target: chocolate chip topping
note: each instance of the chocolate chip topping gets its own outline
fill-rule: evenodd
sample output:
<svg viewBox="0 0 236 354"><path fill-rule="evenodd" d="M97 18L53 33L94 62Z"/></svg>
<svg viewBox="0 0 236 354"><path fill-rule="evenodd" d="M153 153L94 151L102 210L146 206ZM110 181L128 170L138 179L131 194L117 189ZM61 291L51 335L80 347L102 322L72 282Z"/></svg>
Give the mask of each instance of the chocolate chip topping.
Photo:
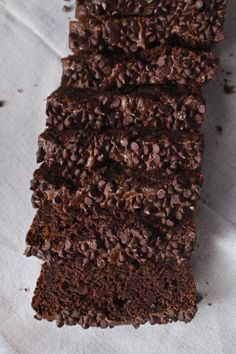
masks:
<svg viewBox="0 0 236 354"><path fill-rule="evenodd" d="M136 127L161 130L179 131L193 131L198 129L203 122L203 115L205 112L205 105L204 101L199 94L195 94L189 95L185 93L175 94L165 91L165 88L159 89L155 88L151 94L146 88L139 93L120 94L116 92L110 93L97 94L91 91L84 94L83 91L77 91L59 90L55 92L48 98L47 109L47 125L60 131L77 128L87 132L100 131L113 128L116 129L125 129L129 127Z"/></svg>
<svg viewBox="0 0 236 354"><path fill-rule="evenodd" d="M205 11L209 12L212 16L219 17L218 22L224 17L226 6L226 0L189 0L191 1L181 0L176 1L170 0L100 0L76 0L76 18L87 17L97 17L104 16L117 18L131 16L150 16L155 15L159 17L164 16L164 18L168 15L175 15L197 12L198 15Z"/></svg>
<svg viewBox="0 0 236 354"><path fill-rule="evenodd" d="M148 217L158 224L172 228L188 215L192 215L195 210L197 200L199 199L203 180L202 175L198 172L172 175L168 176L154 172L147 173L144 175L137 171L132 171L131 175L128 171L116 172L112 169L99 170L90 172L84 171L80 178L80 186L72 189L65 179L60 180L61 173L61 169L55 165L49 168L44 164L34 173L34 186L38 186L33 191L32 201L35 208L42 206L49 201L55 203L55 197L59 196L61 200L61 204L67 210L78 215L99 215L102 210L106 210L110 213L115 215L117 211L124 211L143 216Z"/></svg>
<svg viewBox="0 0 236 354"><path fill-rule="evenodd" d="M133 129L126 132L118 131L115 133L108 131L102 134L86 134L74 130L68 131L63 134L50 129L40 135L39 139L38 162L46 161L48 164L54 161L63 167L62 174L73 181L76 184L84 170L93 170L94 168L104 166L112 161L130 169L138 169L141 171L164 171L168 176L180 170L190 171L199 169L202 159L204 142L202 134L196 133L183 133L175 134L160 132L155 134L147 131L144 135L143 130Z"/></svg>
<svg viewBox="0 0 236 354"><path fill-rule="evenodd" d="M97 217L94 215L76 218L64 212L62 208L54 208L51 204L38 210L35 218L26 239L27 243L26 256L36 256L47 261L53 259L57 260L61 258L76 258L80 260L82 265L89 262L97 264L98 260L106 264L112 264L121 265L122 263L143 264L149 260L157 262L166 259L181 259L190 257L194 248L196 237L195 225L191 219L185 221L171 230L164 226L156 227L151 223L147 223L141 218L137 219L132 214L126 213L117 213L117 216L112 216L106 213L102 213ZM158 195L163 199L163 190L159 190Z"/></svg>
<svg viewBox="0 0 236 354"><path fill-rule="evenodd" d="M221 41L225 38L225 34L223 30L224 20L224 11L220 11L213 14L211 10L207 11L201 12L196 7L190 11L175 13L164 13L160 16L146 17L130 17L115 19L99 18L79 18L79 21L70 21L70 48L76 55L82 51L96 51L100 52L115 51L120 50L127 53L135 53L140 50L145 50L153 48L163 44L183 44L194 47L199 46L210 46L215 42ZM166 63L166 59L163 55L158 61L159 67L163 67Z"/></svg>
<svg viewBox="0 0 236 354"><path fill-rule="evenodd" d="M116 55L105 57L101 55L87 54L80 54L80 56L72 56L62 59L63 69L62 86L73 88L109 89L114 88L120 88L131 85L135 86L140 85L152 85L169 83L170 84L174 83L183 86L187 85L198 86L215 77L218 61L214 55L210 52L189 51L189 50L182 48L161 47L150 51L145 51L140 53L135 56L128 55L126 56ZM164 68L160 62L160 58L165 59L165 64Z"/></svg>

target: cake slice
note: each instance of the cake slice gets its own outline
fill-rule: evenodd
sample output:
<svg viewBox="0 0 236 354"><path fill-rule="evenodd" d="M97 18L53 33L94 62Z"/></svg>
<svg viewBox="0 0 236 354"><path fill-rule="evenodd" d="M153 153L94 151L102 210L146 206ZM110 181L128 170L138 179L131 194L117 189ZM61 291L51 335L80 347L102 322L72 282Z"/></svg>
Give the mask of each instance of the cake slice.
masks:
<svg viewBox="0 0 236 354"><path fill-rule="evenodd" d="M169 176L150 172L140 173L137 171L126 171L122 169L106 168L90 172L86 170L81 174L79 187L62 177L61 168L54 164L50 167L44 163L34 174L34 178L31 184L31 188L34 192L32 198L33 205L35 208L46 205L51 201L56 206L63 207L65 211L72 213L77 217L81 215L99 215L104 210L114 215L119 211L125 211L150 218L156 223L172 228L186 217L193 214L195 209L196 203L200 196L203 177L200 172L184 173Z"/></svg>
<svg viewBox="0 0 236 354"><path fill-rule="evenodd" d="M77 90L59 89L52 93L47 100L47 125L61 131L68 129L80 129L90 132L94 131L97 132L112 128L117 129L126 129L130 127L137 127L150 129L176 131L197 131L203 122L203 116L205 112L205 103L200 93L190 93L168 90L164 87L153 87L150 89L146 88L139 90L135 93L104 92L98 93L91 90Z"/></svg>
<svg viewBox="0 0 236 354"><path fill-rule="evenodd" d="M165 84L170 84L199 86L211 79L215 77L218 64L218 60L213 53L206 51L192 51L182 48L159 47L159 48L148 51L141 52L135 55L118 55L106 56L83 53L78 56L72 56L62 59L63 67L62 86L72 88L110 89L113 88L122 88L126 86L135 86Z"/></svg>
<svg viewBox="0 0 236 354"><path fill-rule="evenodd" d="M169 260L173 259L180 260L183 258L190 258L195 245L196 235L196 230L195 225L192 219L186 220L181 224L172 229L167 228L162 226L158 228L155 227L145 219L136 218L131 214L125 212L112 216L107 213L101 213L97 218L95 215L87 216L76 219L72 216L61 209L52 207L52 204L38 210L30 229L27 235L26 240L27 245L25 253L28 256L35 256L47 261L69 258L79 260L82 266L92 263L103 269L107 264L111 264L119 266L125 263L134 264L144 264L149 260L156 262L166 259Z"/></svg>
<svg viewBox="0 0 236 354"><path fill-rule="evenodd" d="M197 294L189 263L185 261L181 262L162 262L156 263L148 262L143 265L134 267L131 263L118 266L109 265L101 269L93 265L82 267L79 261L75 259L68 259L63 262L44 263L33 298L32 306L36 313L36 318L40 320L56 321L58 326L80 324L83 328L94 327L99 327L103 328L131 324L136 327L149 321L152 324L163 324L179 320L186 322L191 321L197 310Z"/></svg>
<svg viewBox="0 0 236 354"><path fill-rule="evenodd" d="M97 167L107 166L111 163L117 163L126 168L135 169L142 171L161 171L169 175L177 172L181 170L191 171L199 169L203 155L204 139L201 133L174 133L144 131L140 129L131 129L124 131L113 130L98 134L85 133L80 131L71 130L61 133L52 129L48 129L39 136L38 143L39 148L38 153L38 162L48 162L55 161L63 167L63 176L79 179L82 172L85 169L91 170Z"/></svg>
<svg viewBox="0 0 236 354"><path fill-rule="evenodd" d="M173 14L165 13L159 16L147 17L129 17L116 19L98 18L80 18L79 21L74 20L70 22L70 33L69 40L70 48L76 55L82 51L97 51L101 53L119 51L127 53L134 53L140 50L145 50L157 47L162 44L167 44L184 45L192 47L205 47L210 46L214 43L224 39L225 35L223 30L224 24L224 12L214 13L210 10L201 12L197 11L178 12Z"/></svg>
<svg viewBox="0 0 236 354"><path fill-rule="evenodd" d="M76 16L77 18L93 16L94 17L99 17L101 16L117 18L131 16L155 16L159 17L168 15L176 17L181 14L190 13L196 13L196 16L206 12L210 13L217 23L221 24L222 18L225 14L226 0L207 0L201 1L195 0L191 1L181 0L176 1L170 0L97 0L76 0Z"/></svg>

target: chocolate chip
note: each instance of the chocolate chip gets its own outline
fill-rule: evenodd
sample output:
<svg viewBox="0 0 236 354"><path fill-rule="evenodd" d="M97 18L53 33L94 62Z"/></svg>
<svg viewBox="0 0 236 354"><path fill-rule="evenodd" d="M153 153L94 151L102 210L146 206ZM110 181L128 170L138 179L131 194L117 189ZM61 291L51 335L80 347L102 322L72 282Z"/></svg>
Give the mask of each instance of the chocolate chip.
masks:
<svg viewBox="0 0 236 354"><path fill-rule="evenodd" d="M85 205L90 206L94 203L93 202L91 198L87 197L85 197L84 201Z"/></svg>
<svg viewBox="0 0 236 354"><path fill-rule="evenodd" d="M157 198L160 199L166 198L165 197L166 193L165 190L161 189L157 192Z"/></svg>
<svg viewBox="0 0 236 354"><path fill-rule="evenodd" d="M186 113L183 111L179 111L181 112L178 112L177 116L179 120L184 121L186 118Z"/></svg>
<svg viewBox="0 0 236 354"><path fill-rule="evenodd" d="M234 86L232 85L228 85L226 82L224 85L224 91L226 94L230 94L234 93Z"/></svg>
<svg viewBox="0 0 236 354"><path fill-rule="evenodd" d="M221 134L222 136L223 128L221 126L216 126L216 129L220 136Z"/></svg>
<svg viewBox="0 0 236 354"><path fill-rule="evenodd" d="M64 5L62 9L64 13L65 12L69 12L73 10L73 6L70 6Z"/></svg>
<svg viewBox="0 0 236 354"><path fill-rule="evenodd" d="M153 144L152 149L154 154L158 154L160 152L160 148L159 145L155 144Z"/></svg>
<svg viewBox="0 0 236 354"><path fill-rule="evenodd" d="M202 8L203 6L204 5L202 0L197 0L195 4L195 6L198 10Z"/></svg>
<svg viewBox="0 0 236 354"><path fill-rule="evenodd" d="M139 150L139 146L136 142L132 142L131 145L131 149L134 151L138 151Z"/></svg>

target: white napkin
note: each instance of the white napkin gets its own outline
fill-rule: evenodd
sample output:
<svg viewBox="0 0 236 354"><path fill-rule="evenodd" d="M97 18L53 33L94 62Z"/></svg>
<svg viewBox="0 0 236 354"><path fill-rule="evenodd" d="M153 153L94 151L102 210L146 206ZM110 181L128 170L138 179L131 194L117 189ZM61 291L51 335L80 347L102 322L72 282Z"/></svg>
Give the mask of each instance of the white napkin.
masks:
<svg viewBox="0 0 236 354"><path fill-rule="evenodd" d="M183 353L190 354L194 353L226 354L235 353L236 323L236 154L236 105L235 94L225 95L221 86L226 73L219 72L218 79L205 88L208 104L208 112L204 129L206 133L206 148L204 168L206 179L203 198L205 203L199 203L197 220L198 224L198 246L193 261L193 266L198 288L203 297L198 313L193 321L187 325L180 323L161 326L145 325L136 330L131 327L118 327L111 330L90 329L86 331L77 326L57 329L55 325L45 321L39 322L33 319L34 313L30 305L33 292L40 269L40 262L34 258L28 259L22 255L24 249L25 235L34 215L30 200L29 182L35 167L35 156L38 134L45 128L45 97L58 87L61 74L61 68L59 57L68 53L68 17L73 17L73 12L64 13L61 7L66 4L61 0L0 0L0 99L6 102L0 109L0 354L20 353L25 354L57 354L64 353L97 354L104 353L109 354L122 353L126 354ZM221 67L226 71L233 71L235 67L236 48L235 39L235 23L236 1L229 2L227 28L230 37L217 48L221 58ZM236 84L235 71L228 79ZM223 127L222 136L216 130L216 125Z"/></svg>

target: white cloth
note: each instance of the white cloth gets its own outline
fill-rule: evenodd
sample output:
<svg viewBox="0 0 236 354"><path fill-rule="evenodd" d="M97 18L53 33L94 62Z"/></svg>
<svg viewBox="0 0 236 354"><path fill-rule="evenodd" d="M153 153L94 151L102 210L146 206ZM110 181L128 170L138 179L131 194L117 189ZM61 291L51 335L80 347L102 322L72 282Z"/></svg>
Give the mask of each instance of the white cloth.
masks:
<svg viewBox="0 0 236 354"><path fill-rule="evenodd" d="M193 321L187 325L180 323L161 326L145 325L136 330L131 327L118 327L111 330L90 329L86 331L77 326L57 329L55 325L45 321L39 322L33 319L34 313L30 305L33 292L40 268L40 262L34 258L28 259L22 255L24 249L25 235L34 215L30 200L29 182L35 167L35 155L38 135L45 127L45 97L58 86L61 73L59 57L68 53L68 16L73 17L73 13L62 13L63 1L53 0L0 0L0 100L6 100L5 106L0 108L0 354L20 353L25 354L59 354L63 353L98 354L106 353L139 354L147 353L226 354L235 353L236 323L236 150L236 121L235 117L236 105L235 94L225 95L221 86L225 73L219 72L218 79L210 84L206 89L208 108L205 127L206 137L206 149L204 167L206 178L203 197L207 204L199 203L197 220L198 224L198 246L193 261L193 267L199 291L204 297L200 304L198 313ZM229 38L217 48L221 58L221 66L224 70L234 72L230 78L234 84L236 80L234 69L236 53L235 37L235 24L236 2L232 0L229 4L227 26ZM216 125L224 127L222 137L216 132ZM21 93L16 90L23 89Z"/></svg>

